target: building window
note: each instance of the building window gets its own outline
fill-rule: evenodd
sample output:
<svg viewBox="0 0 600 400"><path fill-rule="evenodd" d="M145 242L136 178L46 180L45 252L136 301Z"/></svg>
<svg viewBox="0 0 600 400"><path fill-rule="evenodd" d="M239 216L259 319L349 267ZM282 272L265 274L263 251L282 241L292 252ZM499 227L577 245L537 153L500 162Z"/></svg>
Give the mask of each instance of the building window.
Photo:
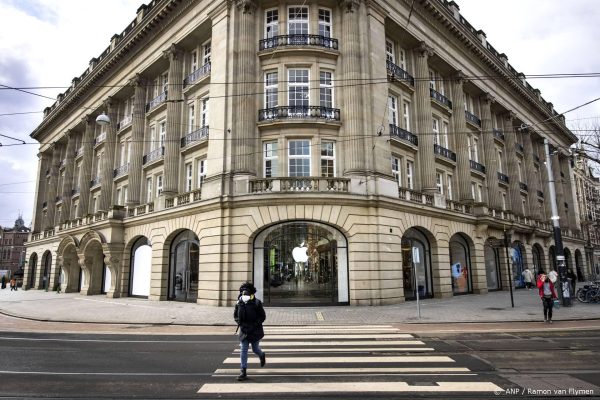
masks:
<svg viewBox="0 0 600 400"><path fill-rule="evenodd" d="M502 151L499 149L497 149L497 156L498 168L498 172L503 173L503 166L502 155Z"/></svg>
<svg viewBox="0 0 600 400"><path fill-rule="evenodd" d="M203 159L198 161L198 174L197 178L198 182L198 188L201 188L205 180L207 171L207 160Z"/></svg>
<svg viewBox="0 0 600 400"><path fill-rule="evenodd" d="M158 147L158 143L156 135L156 127L157 126L154 125L150 126L150 150L154 150L155 149Z"/></svg>
<svg viewBox="0 0 600 400"><path fill-rule="evenodd" d="M410 160L407 160L406 167L406 173L407 187L412 190L414 189L414 181L413 177L414 169L414 162Z"/></svg>
<svg viewBox="0 0 600 400"><path fill-rule="evenodd" d="M430 88L434 90L443 95L444 95L444 88L443 81L441 77L437 72L433 70L429 70L430 84Z"/></svg>
<svg viewBox="0 0 600 400"><path fill-rule="evenodd" d="M404 129L410 132L410 103L405 101L403 103L403 115Z"/></svg>
<svg viewBox="0 0 600 400"><path fill-rule="evenodd" d="M396 97L389 94L388 99L388 120L389 124L396 126L398 126L398 115L397 104L398 102Z"/></svg>
<svg viewBox="0 0 600 400"><path fill-rule="evenodd" d="M166 137L166 121L162 121L160 124L159 144L159 148L162 148L164 145Z"/></svg>
<svg viewBox="0 0 600 400"><path fill-rule="evenodd" d="M126 160L126 142L121 140L119 148L120 150L120 158L119 156L120 164L118 165L122 166L125 164Z"/></svg>
<svg viewBox="0 0 600 400"><path fill-rule="evenodd" d="M209 41L203 45L202 53L203 59L203 65L205 65L211 62L211 42Z"/></svg>
<svg viewBox="0 0 600 400"><path fill-rule="evenodd" d="M272 38L278 36L279 32L278 27L278 9L273 9L271 10L267 10L265 14L266 21L265 22L265 34L266 38Z"/></svg>
<svg viewBox="0 0 600 400"><path fill-rule="evenodd" d="M146 198L146 202L148 203L152 202L153 197L152 194L152 177L148 177L146 180L146 194L147 192Z"/></svg>
<svg viewBox="0 0 600 400"><path fill-rule="evenodd" d="M289 176L292 177L297 177L310 176L311 167L310 164L310 140L292 140L288 142L288 148Z"/></svg>
<svg viewBox="0 0 600 400"><path fill-rule="evenodd" d="M331 19L331 11L326 9L319 9L318 14L319 22L318 20L319 35L324 37L331 38L331 26L332 28Z"/></svg>
<svg viewBox="0 0 600 400"><path fill-rule="evenodd" d="M264 145L264 174L265 178L278 177L278 157L277 153L278 149L277 142L265 142Z"/></svg>
<svg viewBox="0 0 600 400"><path fill-rule="evenodd" d="M449 149L448 132L448 123L445 121L443 121L442 126L442 133L441 137L442 141L441 145L444 147Z"/></svg>
<svg viewBox="0 0 600 400"><path fill-rule="evenodd" d="M288 104L292 107L305 107L309 105L309 71L306 69L292 69L288 71Z"/></svg>
<svg viewBox="0 0 600 400"><path fill-rule="evenodd" d="M132 141L131 137L126 139L126 154L127 152L126 161L128 163L130 163L131 155L131 147Z"/></svg>
<svg viewBox="0 0 600 400"><path fill-rule="evenodd" d="M471 149L471 159L476 162L479 162L478 153L478 140L476 137L472 137L472 142L470 143Z"/></svg>
<svg viewBox="0 0 600 400"><path fill-rule="evenodd" d="M156 180L156 195L157 197L160 196L163 190L163 175L161 174L162 175L157 175Z"/></svg>
<svg viewBox="0 0 600 400"><path fill-rule="evenodd" d="M444 194L443 175L444 174L440 172L436 172L436 185L438 193L443 194Z"/></svg>
<svg viewBox="0 0 600 400"><path fill-rule="evenodd" d="M452 175L447 175L446 180L447 178L447 197L449 200L453 200L453 179Z"/></svg>
<svg viewBox="0 0 600 400"><path fill-rule="evenodd" d="M392 157L391 161L392 173L392 174L398 185L398 186L402 186L401 171L401 159L397 157Z"/></svg>
<svg viewBox="0 0 600 400"><path fill-rule="evenodd" d="M407 70L406 61L406 54L404 49L400 48L398 50L398 56L397 63L399 67L406 71Z"/></svg>
<svg viewBox="0 0 600 400"><path fill-rule="evenodd" d="M440 141L439 120L437 118L433 118L432 123L433 136L434 144L438 145L442 145L440 143Z"/></svg>
<svg viewBox="0 0 600 400"><path fill-rule="evenodd" d="M188 133L191 133L195 131L195 105L191 102L188 106Z"/></svg>
<svg viewBox="0 0 600 400"><path fill-rule="evenodd" d="M209 104L209 98L205 98L201 100L201 127L205 127L208 126L208 122Z"/></svg>
<svg viewBox="0 0 600 400"><path fill-rule="evenodd" d="M335 144L332 142L321 142L321 177L335 177Z"/></svg>
<svg viewBox="0 0 600 400"><path fill-rule="evenodd" d="M331 72L320 71L320 106L322 107L333 108L333 91L332 76Z"/></svg>
<svg viewBox="0 0 600 400"><path fill-rule="evenodd" d="M523 182L522 166L522 162L520 161L519 160L517 166L518 170L518 174L519 182Z"/></svg>
<svg viewBox="0 0 600 400"><path fill-rule="evenodd" d="M505 211L506 211L507 207L507 196L505 192L501 192L502 204L502 210Z"/></svg>
<svg viewBox="0 0 600 400"><path fill-rule="evenodd" d="M128 186L123 186L123 205L127 205L128 199Z"/></svg>
<svg viewBox="0 0 600 400"><path fill-rule="evenodd" d="M273 108L278 106L278 72L270 72L265 74L265 108Z"/></svg>
<svg viewBox="0 0 600 400"><path fill-rule="evenodd" d="M308 16L308 7L290 7L288 10L288 35L305 35L309 33L308 30L309 25Z"/></svg>
<svg viewBox="0 0 600 400"><path fill-rule="evenodd" d="M193 168L192 163L186 163L185 168L185 191L189 193L192 189L193 177Z"/></svg>
<svg viewBox="0 0 600 400"><path fill-rule="evenodd" d="M116 193L116 204L118 205L122 205L122 190L121 188L117 188Z"/></svg>
<svg viewBox="0 0 600 400"><path fill-rule="evenodd" d="M386 49L386 61L388 61L394 64L395 64L395 52L394 47L395 47L394 43L390 40L386 39L385 45Z"/></svg>
<svg viewBox="0 0 600 400"><path fill-rule="evenodd" d="M190 55L190 74L198 69L198 55L197 51L192 51Z"/></svg>

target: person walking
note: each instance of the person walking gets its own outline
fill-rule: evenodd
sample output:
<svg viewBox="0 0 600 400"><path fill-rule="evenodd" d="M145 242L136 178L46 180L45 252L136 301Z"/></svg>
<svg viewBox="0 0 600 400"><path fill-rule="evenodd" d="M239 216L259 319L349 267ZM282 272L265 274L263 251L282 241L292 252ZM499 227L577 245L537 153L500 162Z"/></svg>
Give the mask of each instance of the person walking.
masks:
<svg viewBox="0 0 600 400"><path fill-rule="evenodd" d="M10 281L10 290L13 291L17 291L17 283L15 278L13 276Z"/></svg>
<svg viewBox="0 0 600 400"><path fill-rule="evenodd" d="M1 279L1 288L4 289L6 288L6 276L3 275Z"/></svg>
<svg viewBox="0 0 600 400"><path fill-rule="evenodd" d="M530 267L525 267L525 269L522 273L522 276L526 285L527 289L531 290L533 285L533 281L534 279L532 271L528 268Z"/></svg>
<svg viewBox="0 0 600 400"><path fill-rule="evenodd" d="M234 319L238 325L240 345L240 363L241 365L240 374L237 378L238 381L243 381L247 379L247 372L248 350L251 345L252 351L259 357L261 368L266 364L266 353L260 349L260 341L264 336L263 323L266 319L266 315L261 301L255 297L256 289L253 284L249 282L245 282L240 288L240 294L234 310Z"/></svg>
<svg viewBox="0 0 600 400"><path fill-rule="evenodd" d="M569 281L570 285L570 292L571 298L575 297L576 286L577 278L576 274L573 272L572 268L569 268L566 276Z"/></svg>
<svg viewBox="0 0 600 400"><path fill-rule="evenodd" d="M544 322L552 324L552 312L554 303L554 299L558 298L554 285L550 278L546 275L544 271L540 271L537 282L537 287L539 290L539 294L543 303Z"/></svg>

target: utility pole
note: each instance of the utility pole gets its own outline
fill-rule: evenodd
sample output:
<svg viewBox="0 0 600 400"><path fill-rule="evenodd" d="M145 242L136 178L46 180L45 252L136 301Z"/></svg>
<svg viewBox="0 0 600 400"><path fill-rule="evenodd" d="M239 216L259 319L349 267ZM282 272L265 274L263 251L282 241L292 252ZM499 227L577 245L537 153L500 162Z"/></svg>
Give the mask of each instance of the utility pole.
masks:
<svg viewBox="0 0 600 400"><path fill-rule="evenodd" d="M555 250L556 262L558 270L558 279L559 285L562 291L562 302L564 306L571 306L571 301L570 286L566 276L566 271L565 258L559 222L559 216L556 201L556 196L554 175L552 170L548 138L544 138L544 144L547 172L548 170L550 199L552 215L551 218L553 225L553 234L555 242Z"/></svg>

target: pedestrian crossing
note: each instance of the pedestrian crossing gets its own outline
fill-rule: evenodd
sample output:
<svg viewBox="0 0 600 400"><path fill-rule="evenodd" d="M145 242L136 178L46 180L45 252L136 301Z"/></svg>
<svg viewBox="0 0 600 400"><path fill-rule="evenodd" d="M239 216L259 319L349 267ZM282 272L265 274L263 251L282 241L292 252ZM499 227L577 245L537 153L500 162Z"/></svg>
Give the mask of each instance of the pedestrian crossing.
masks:
<svg viewBox="0 0 600 400"><path fill-rule="evenodd" d="M233 396L243 393L246 398L279 393L292 393L297 397L309 397L320 394L377 395L404 395L430 393L496 393L504 391L499 386L483 379L466 367L458 365L457 361L448 355L435 355L435 349L427 346L424 342L391 326L367 326L265 327L265 337L261 342L261 347L267 354L267 366L260 368L258 359L254 354L249 355L248 381L236 383L235 379L239 373L239 348L223 361L223 367L215 370L210 380L199 388L198 393L206 395Z"/></svg>

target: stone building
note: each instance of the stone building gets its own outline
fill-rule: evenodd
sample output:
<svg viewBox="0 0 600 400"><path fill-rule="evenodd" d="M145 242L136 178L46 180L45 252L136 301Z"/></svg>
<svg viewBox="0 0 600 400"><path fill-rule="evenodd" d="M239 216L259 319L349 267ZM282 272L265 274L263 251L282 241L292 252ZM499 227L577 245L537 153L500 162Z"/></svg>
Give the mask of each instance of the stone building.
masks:
<svg viewBox="0 0 600 400"><path fill-rule="evenodd" d="M0 270L9 270L11 276L16 274L17 276L22 275L24 266L26 253L25 244L28 238L30 232L30 228L26 227L21 215L14 221L15 222L13 227L0 227Z"/></svg>
<svg viewBox="0 0 600 400"><path fill-rule="evenodd" d="M574 207L573 174L567 150L576 140L552 105L487 41L486 35L463 18L456 2L443 0L326 0L291 3L273 0L154 0L138 9L136 17L59 97L31 136L39 141L37 197L25 281L30 288L39 288L45 280L70 292L193 302L223 306L234 301L241 281L253 280L267 305L347 304L380 305L427 297L441 298L520 286L523 266L550 269L553 264L549 198L542 140L547 137L557 151L552 161L565 246L584 270L584 244ZM506 232L511 233L510 277L500 240Z"/></svg>

